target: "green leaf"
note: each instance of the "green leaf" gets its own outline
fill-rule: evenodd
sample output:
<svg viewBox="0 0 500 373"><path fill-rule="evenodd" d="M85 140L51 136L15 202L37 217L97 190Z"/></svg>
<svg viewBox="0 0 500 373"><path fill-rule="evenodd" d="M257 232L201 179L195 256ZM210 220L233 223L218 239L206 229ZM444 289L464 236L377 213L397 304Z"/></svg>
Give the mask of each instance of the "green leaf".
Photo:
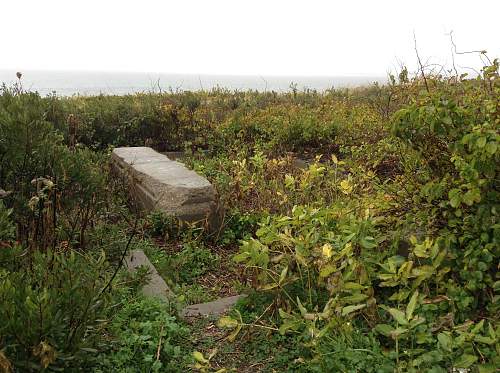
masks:
<svg viewBox="0 0 500 373"><path fill-rule="evenodd" d="M290 320L286 320L279 328L279 332L282 336L283 335L289 330L291 330L295 331L299 329L303 323L302 321L295 319L288 319Z"/></svg>
<svg viewBox="0 0 500 373"><path fill-rule="evenodd" d="M419 286L422 282L423 281L431 277L435 274L435 268L429 265L422 265L422 266L415 268L413 268L412 272L412 276L416 276L417 278L415 282L414 286Z"/></svg>
<svg viewBox="0 0 500 373"><path fill-rule="evenodd" d="M239 322L237 326L234 330L234 331L229 334L227 338L228 341L232 342L234 341L241 330L242 328L242 324L240 323Z"/></svg>
<svg viewBox="0 0 500 373"><path fill-rule="evenodd" d="M491 338L496 339L496 333L494 328L491 322L488 325L488 333L490 337Z"/></svg>
<svg viewBox="0 0 500 373"><path fill-rule="evenodd" d="M269 283L271 284L266 284L262 286L258 287L258 289L265 291L274 289L278 287L280 285L277 283Z"/></svg>
<svg viewBox="0 0 500 373"><path fill-rule="evenodd" d="M480 333L483 329L484 324L484 320L483 318L480 322L475 325L471 332L472 334L476 334Z"/></svg>
<svg viewBox="0 0 500 373"><path fill-rule="evenodd" d="M480 148L486 147L485 146L487 141L486 137L483 136L479 137L476 141L476 146Z"/></svg>
<svg viewBox="0 0 500 373"><path fill-rule="evenodd" d="M417 257L422 258L428 258L429 256L427 247L423 244L418 244L414 246L413 252Z"/></svg>
<svg viewBox="0 0 500 373"><path fill-rule="evenodd" d="M358 293L350 296L348 296L341 298L341 300L347 303L357 303L361 302L365 300L370 296L367 295L362 293Z"/></svg>
<svg viewBox="0 0 500 373"><path fill-rule="evenodd" d="M82 351L92 353L96 353L100 352L96 349L87 347L84 347L80 348Z"/></svg>
<svg viewBox="0 0 500 373"><path fill-rule="evenodd" d="M301 314L303 316L307 313L307 309L303 306L298 296L297 297L297 304Z"/></svg>
<svg viewBox="0 0 500 373"><path fill-rule="evenodd" d="M408 330L407 328L403 328L399 327L395 329L390 333L390 337L394 339L396 339L400 336L408 332Z"/></svg>
<svg viewBox="0 0 500 373"><path fill-rule="evenodd" d="M386 309L397 322L402 325L406 325L408 324L408 320L406 319L405 314L401 311L397 309L393 308L386 308Z"/></svg>
<svg viewBox="0 0 500 373"><path fill-rule="evenodd" d="M496 340L489 337L481 336L482 335L477 335L474 337L474 341L480 343L484 344L491 345L495 344Z"/></svg>
<svg viewBox="0 0 500 373"><path fill-rule="evenodd" d="M358 283L354 282L345 282L343 287L347 290L362 290L366 287Z"/></svg>
<svg viewBox="0 0 500 373"><path fill-rule="evenodd" d="M342 308L342 316L345 316L351 313L364 308L366 307L366 304L363 304L359 305L353 305L347 306Z"/></svg>
<svg viewBox="0 0 500 373"><path fill-rule="evenodd" d="M233 260L238 263L242 262L247 260L250 256L248 252L242 252L233 256Z"/></svg>
<svg viewBox="0 0 500 373"><path fill-rule="evenodd" d="M496 142L492 141L491 141L485 146L485 150L491 155L495 155L496 151L497 153L498 144Z"/></svg>
<svg viewBox="0 0 500 373"><path fill-rule="evenodd" d="M438 336L437 336L440 347L446 351L451 352L452 350L452 340L451 336L447 333L439 333Z"/></svg>
<svg viewBox="0 0 500 373"><path fill-rule="evenodd" d="M280 275L279 282L280 286L283 283L286 277L288 270L288 266L285 266Z"/></svg>
<svg viewBox="0 0 500 373"><path fill-rule="evenodd" d="M407 320L411 320L415 309L417 304L418 298L418 294L419 296L418 290L416 290L410 300L407 306L406 311L406 318Z"/></svg>
<svg viewBox="0 0 500 373"><path fill-rule="evenodd" d="M367 236L365 237L364 237L360 240L360 244L363 248L367 249L371 249L376 247L377 245L373 237Z"/></svg>
<svg viewBox="0 0 500 373"><path fill-rule="evenodd" d="M320 269L320 277L324 278L329 276L329 275L337 270L336 266L332 264L328 264Z"/></svg>
<svg viewBox="0 0 500 373"><path fill-rule="evenodd" d="M461 191L458 189L454 188L449 191L448 195L450 203L453 208L457 208L460 205L461 201Z"/></svg>
<svg viewBox="0 0 500 373"><path fill-rule="evenodd" d="M483 364L479 366L478 365L478 369L479 373L493 373L497 372L497 367L493 364Z"/></svg>
<svg viewBox="0 0 500 373"><path fill-rule="evenodd" d="M385 324L378 324L377 326L376 324L375 330L379 333L385 336L389 337L394 330L394 329L391 325Z"/></svg>
<svg viewBox="0 0 500 373"><path fill-rule="evenodd" d="M239 311L235 310L239 320L237 320L229 316L225 316L220 318L218 324L219 327L223 328L234 329L227 337L227 338L230 342L234 341L241 330L243 325L243 322L242 317ZM209 359L211 358L210 356Z"/></svg>
<svg viewBox="0 0 500 373"><path fill-rule="evenodd" d="M475 203L473 202L480 202L481 200L481 194L479 189L477 188L473 188L465 193L463 197L463 202L467 204L469 206L471 206Z"/></svg>
<svg viewBox="0 0 500 373"><path fill-rule="evenodd" d="M469 354L462 354L455 362L454 366L457 368L468 368L472 365L478 360L477 356Z"/></svg>

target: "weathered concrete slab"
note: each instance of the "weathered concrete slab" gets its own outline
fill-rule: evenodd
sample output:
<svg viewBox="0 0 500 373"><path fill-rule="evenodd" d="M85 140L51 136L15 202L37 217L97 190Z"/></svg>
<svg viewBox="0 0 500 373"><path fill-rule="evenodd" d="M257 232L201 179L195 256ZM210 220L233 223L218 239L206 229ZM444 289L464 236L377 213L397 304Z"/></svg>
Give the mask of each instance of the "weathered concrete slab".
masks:
<svg viewBox="0 0 500 373"><path fill-rule="evenodd" d="M150 281L141 289L144 295L158 298L167 302L170 296L173 296L173 293L164 280L158 273L156 269L142 250L132 250L126 258L125 263L129 271L134 272L138 267L143 266L147 268L150 275Z"/></svg>
<svg viewBox="0 0 500 373"><path fill-rule="evenodd" d="M292 163L293 166L300 169L308 169L310 164L309 162L303 159L299 158L293 158Z"/></svg>
<svg viewBox="0 0 500 373"><path fill-rule="evenodd" d="M166 302L175 295L163 279L158 273L156 269L142 250L132 250L125 259L125 264L128 270L132 272L136 271L139 267L144 266L148 271L150 275L148 283L143 286L142 293L147 296L157 298ZM214 301L200 304L196 304L185 307L180 313L180 316L187 319L196 317L213 316L219 316L225 313L231 309L239 299L245 297L245 295L237 295L218 299Z"/></svg>
<svg viewBox="0 0 500 373"><path fill-rule="evenodd" d="M113 149L112 158L114 166L122 175L127 177L132 195L145 210L160 210L169 215L173 215L183 221L192 222L207 222L210 229L215 230L220 224L220 217L218 199L215 190L208 180L193 171L188 169L181 163L172 160L148 147L122 147Z"/></svg>
<svg viewBox="0 0 500 373"><path fill-rule="evenodd" d="M246 295L237 295L218 299L212 302L205 303L192 305L188 306L181 311L181 316L185 318L204 316L219 316L225 313L231 309L237 301Z"/></svg>

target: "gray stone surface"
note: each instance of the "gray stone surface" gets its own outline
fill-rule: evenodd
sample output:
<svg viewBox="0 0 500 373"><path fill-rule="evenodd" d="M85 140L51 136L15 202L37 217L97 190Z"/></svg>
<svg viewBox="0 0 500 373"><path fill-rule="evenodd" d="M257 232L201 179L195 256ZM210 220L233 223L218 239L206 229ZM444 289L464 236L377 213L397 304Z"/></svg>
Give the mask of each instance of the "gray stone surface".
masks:
<svg viewBox="0 0 500 373"><path fill-rule="evenodd" d="M181 312L181 316L185 318L204 316L219 316L225 313L231 309L237 301L246 295L235 295L237 296L232 296L215 300L215 301L206 303L191 305L185 308Z"/></svg>
<svg viewBox="0 0 500 373"><path fill-rule="evenodd" d="M128 270L132 272L136 271L140 267L145 267L150 275L148 283L143 286L142 291L144 295L157 298L162 300L168 302L170 298L175 296L162 277L158 273L156 269L142 250L132 250L125 259L125 264ZM195 317L206 316L219 316L230 310L239 299L245 297L245 295L236 295L215 300L211 302L191 305L186 307L180 312L180 316L187 319Z"/></svg>
<svg viewBox="0 0 500 373"><path fill-rule="evenodd" d="M165 301L168 301L168 297L173 295L173 293L164 280L158 273L156 269L142 250L132 250L126 258L125 263L129 271L133 272L137 270L138 267L143 266L147 268L150 275L149 282L143 287L142 291L144 295L158 298Z"/></svg>
<svg viewBox="0 0 500 373"><path fill-rule="evenodd" d="M292 165L297 168L302 169L308 169L309 167L309 162L303 159L299 158L294 158L292 161Z"/></svg>
<svg viewBox="0 0 500 373"><path fill-rule="evenodd" d="M188 169L181 163L172 160L148 147L122 147L113 149L112 157L114 168L127 178L132 195L145 210L160 210L183 221L208 223L210 230L216 230L220 224L220 215L217 196L215 190L208 180L193 171Z"/></svg>

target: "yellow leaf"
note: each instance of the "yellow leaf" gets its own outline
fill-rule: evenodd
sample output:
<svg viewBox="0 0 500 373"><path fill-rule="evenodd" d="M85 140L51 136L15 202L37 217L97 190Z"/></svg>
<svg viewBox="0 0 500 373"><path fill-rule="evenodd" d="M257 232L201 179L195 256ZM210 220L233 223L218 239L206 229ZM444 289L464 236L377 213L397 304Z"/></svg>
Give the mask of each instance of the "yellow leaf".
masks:
<svg viewBox="0 0 500 373"><path fill-rule="evenodd" d="M343 193L345 194L349 194L352 192L353 188L352 184L346 179L347 180L343 180L340 182L340 186L341 188Z"/></svg>
<svg viewBox="0 0 500 373"><path fill-rule="evenodd" d="M46 342L42 341L38 346L33 349L33 355L40 358L41 365L46 369L48 366L56 360L56 350Z"/></svg>
<svg viewBox="0 0 500 373"><path fill-rule="evenodd" d="M204 356L201 352L197 351L194 351L192 354L195 360L199 362L199 363L206 364L210 362L204 357Z"/></svg>
<svg viewBox="0 0 500 373"><path fill-rule="evenodd" d="M237 327L238 325L238 321L229 316L224 316L220 318L218 322L218 327L223 328L232 329Z"/></svg>
<svg viewBox="0 0 500 373"><path fill-rule="evenodd" d="M332 255L332 250L333 252L332 246L328 243L327 243L323 245L322 249L322 253L326 258L330 258Z"/></svg>

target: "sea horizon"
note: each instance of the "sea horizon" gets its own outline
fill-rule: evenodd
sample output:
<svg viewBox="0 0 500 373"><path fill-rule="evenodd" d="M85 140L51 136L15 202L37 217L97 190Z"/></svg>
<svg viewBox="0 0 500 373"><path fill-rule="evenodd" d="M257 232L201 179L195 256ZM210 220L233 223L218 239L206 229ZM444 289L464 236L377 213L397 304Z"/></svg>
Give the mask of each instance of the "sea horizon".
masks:
<svg viewBox="0 0 500 373"><path fill-rule="evenodd" d="M369 85L375 83L383 84L387 82L387 77L372 75L305 76L254 75L202 74L158 73L134 72L84 71L43 70L21 70L22 75L21 82L24 90L37 91L42 96L53 94L60 96L87 95L122 95L138 93L153 93L210 90L217 88L233 91L246 91L251 90L263 92L267 91L286 92L296 88L298 91L313 90L321 92L334 88L349 88ZM2 69L0 73L0 84L11 86L18 82L16 75L17 71L13 69Z"/></svg>

